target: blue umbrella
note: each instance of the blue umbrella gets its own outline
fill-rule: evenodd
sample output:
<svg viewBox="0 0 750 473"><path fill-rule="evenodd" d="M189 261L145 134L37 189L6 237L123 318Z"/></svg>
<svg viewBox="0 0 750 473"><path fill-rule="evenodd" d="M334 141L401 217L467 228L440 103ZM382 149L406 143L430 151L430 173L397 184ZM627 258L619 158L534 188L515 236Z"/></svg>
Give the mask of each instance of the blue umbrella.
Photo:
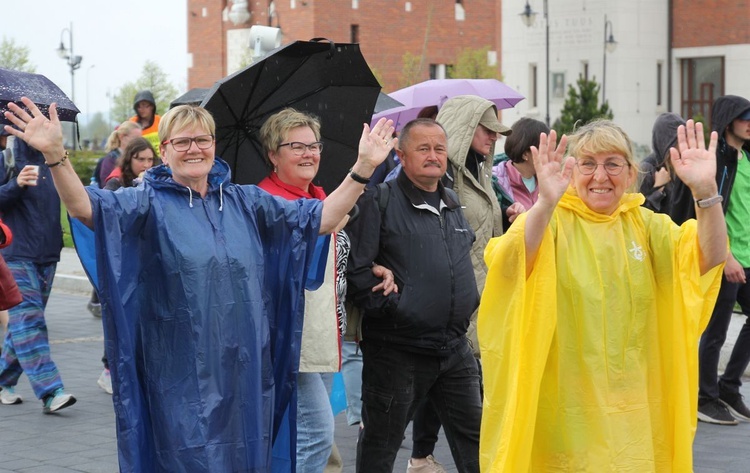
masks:
<svg viewBox="0 0 750 473"><path fill-rule="evenodd" d="M25 109L20 99L24 96L32 100L45 116L49 117L49 106L53 103L57 103L57 113L61 121L75 122L76 116L80 111L75 105L62 91L59 87L43 75L8 69L0 68L0 124L13 124L5 118L3 113L8 110L8 104L13 103Z"/></svg>

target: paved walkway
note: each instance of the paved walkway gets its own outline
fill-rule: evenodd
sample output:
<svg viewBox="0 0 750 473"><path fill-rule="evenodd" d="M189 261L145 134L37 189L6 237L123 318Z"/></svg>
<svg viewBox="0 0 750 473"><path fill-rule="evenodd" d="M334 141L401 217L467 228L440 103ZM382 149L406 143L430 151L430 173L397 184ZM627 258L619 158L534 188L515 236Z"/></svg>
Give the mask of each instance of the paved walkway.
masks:
<svg viewBox="0 0 750 473"><path fill-rule="evenodd" d="M0 406L0 473L16 472L31 473L109 473L118 471L113 409L110 396L98 388L96 381L101 370L102 338L101 320L91 316L85 308L91 286L77 287L66 280L68 276L83 276L72 269L78 260L67 261L76 255L65 252L58 270L58 275L48 307L47 317L53 358L58 365L67 390L77 396L78 404L52 415L43 415L41 402L35 399L25 375L20 382L16 391L24 397L24 403L13 406ZM700 423L694 447L696 473L745 473L750 471L750 423L743 423L735 427L721 427ZM356 443L357 428L346 425L345 415L341 414L336 418L336 441L344 460L344 472L353 472ZM456 471L445 439L441 436L435 455L445 466L448 471ZM399 452L394 471L405 471L411 444L407 439ZM743 389L743 393L750 399L750 381Z"/></svg>

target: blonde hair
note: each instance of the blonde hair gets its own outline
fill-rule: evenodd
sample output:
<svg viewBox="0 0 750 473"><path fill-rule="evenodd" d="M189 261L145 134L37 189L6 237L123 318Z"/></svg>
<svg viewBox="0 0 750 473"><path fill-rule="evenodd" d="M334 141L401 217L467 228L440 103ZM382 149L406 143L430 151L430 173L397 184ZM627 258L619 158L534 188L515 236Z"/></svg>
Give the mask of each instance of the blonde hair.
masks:
<svg viewBox="0 0 750 473"><path fill-rule="evenodd" d="M214 119L209 111L201 107L187 104L174 107L165 113L161 118L158 130L159 142L162 143L171 138L172 133L176 130L181 130L191 126L197 125L206 130L210 135L215 136L216 127Z"/></svg>
<svg viewBox="0 0 750 473"><path fill-rule="evenodd" d="M110 134L106 143L105 150L106 152L110 152L121 147L121 137L127 135L132 131L136 129L141 130L141 127L136 122L126 121L122 123Z"/></svg>
<svg viewBox="0 0 750 473"><path fill-rule="evenodd" d="M631 166L635 166L631 140L623 129L610 120L595 120L583 126L574 132L568 139L568 153L577 159L585 155L596 155L594 154L613 152L622 155Z"/></svg>
<svg viewBox="0 0 750 473"><path fill-rule="evenodd" d="M579 160L582 156L591 156L602 153L615 153L623 156L633 172L633 176L637 176L640 168L634 159L632 142L626 132L612 121L603 119L599 119L588 123L575 131L568 139L568 154ZM634 179L629 189L633 189L638 179Z"/></svg>
<svg viewBox="0 0 750 473"><path fill-rule="evenodd" d="M290 108L286 108L269 117L262 126L259 132L259 138L265 149L264 159L267 165L272 166L268 156L269 151L276 151L290 130L300 127L308 127L313 131L316 140L320 141L320 121L316 116Z"/></svg>

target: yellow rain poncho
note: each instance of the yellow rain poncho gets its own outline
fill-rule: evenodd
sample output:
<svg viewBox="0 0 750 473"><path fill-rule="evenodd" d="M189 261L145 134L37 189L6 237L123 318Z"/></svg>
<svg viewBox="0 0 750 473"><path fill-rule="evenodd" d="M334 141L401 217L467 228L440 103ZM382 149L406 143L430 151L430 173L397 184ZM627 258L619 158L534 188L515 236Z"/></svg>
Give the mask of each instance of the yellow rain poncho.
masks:
<svg viewBox="0 0 750 473"><path fill-rule="evenodd" d="M524 235L525 215L521 215L505 236L491 240L484 255L490 270L479 311L478 330L482 355L485 396L480 441L480 461L482 473L566 472L692 472L692 446L697 420L697 347L701 333L709 319L719 287L723 264L700 277L696 222L692 219L679 228L668 217L640 207L643 197L639 194L624 194L618 209L610 216L594 213L570 190L562 198L545 233L532 273L526 279Z"/></svg>

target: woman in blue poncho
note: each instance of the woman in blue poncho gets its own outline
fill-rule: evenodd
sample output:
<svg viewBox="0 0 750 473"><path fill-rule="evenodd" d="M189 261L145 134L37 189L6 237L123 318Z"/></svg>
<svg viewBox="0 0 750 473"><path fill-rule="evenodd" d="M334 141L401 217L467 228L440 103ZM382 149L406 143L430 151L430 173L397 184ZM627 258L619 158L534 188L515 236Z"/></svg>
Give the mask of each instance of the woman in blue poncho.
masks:
<svg viewBox="0 0 750 473"><path fill-rule="evenodd" d="M112 374L121 471L217 472L238 471L266 472L271 470L271 445L294 388L294 363L299 356L299 334L293 330L302 314L303 290L308 264L318 234L330 233L354 204L366 180L394 145L392 123L381 120L371 129L364 124L357 162L344 182L322 202L312 199L289 201L273 197L256 187L231 184L227 163L215 157L215 123L207 110L190 106L176 107L163 116L158 130L163 164L148 171L141 186L110 192L84 188L67 159L55 105L51 106L48 120L28 98L21 99L30 112L12 104L5 116L20 129L5 129L43 152L59 193L70 214L95 230L98 280L102 293L106 348Z"/></svg>

